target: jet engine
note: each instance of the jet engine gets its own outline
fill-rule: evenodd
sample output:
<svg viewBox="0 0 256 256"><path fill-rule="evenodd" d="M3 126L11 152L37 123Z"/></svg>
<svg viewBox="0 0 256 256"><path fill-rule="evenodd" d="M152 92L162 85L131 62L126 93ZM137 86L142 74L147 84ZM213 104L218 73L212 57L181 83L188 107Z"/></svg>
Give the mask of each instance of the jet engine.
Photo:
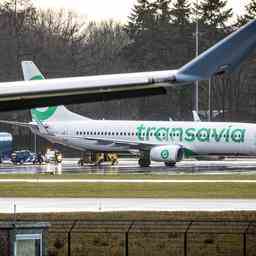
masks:
<svg viewBox="0 0 256 256"><path fill-rule="evenodd" d="M171 162L175 163L181 161L183 158L183 150L181 146L175 145L172 145L168 146L158 146L151 149L150 154L150 158L152 161L161 162Z"/></svg>

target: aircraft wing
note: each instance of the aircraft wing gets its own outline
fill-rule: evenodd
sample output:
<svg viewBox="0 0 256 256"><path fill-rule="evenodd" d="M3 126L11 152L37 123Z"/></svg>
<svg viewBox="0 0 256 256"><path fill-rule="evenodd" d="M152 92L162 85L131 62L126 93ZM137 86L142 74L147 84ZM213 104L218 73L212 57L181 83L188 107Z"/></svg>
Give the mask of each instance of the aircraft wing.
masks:
<svg viewBox="0 0 256 256"><path fill-rule="evenodd" d="M154 95L165 94L166 90L162 86L168 86L168 81L175 72L173 71L157 71L155 72L133 73L112 75L92 76L84 77L66 78L26 81L0 83L0 111L20 109L27 109L39 107L67 104L74 104L86 102L106 101L116 99Z"/></svg>
<svg viewBox="0 0 256 256"><path fill-rule="evenodd" d="M127 140L116 139L106 138L95 137L91 137L85 136L87 137L72 137L74 138L87 140L94 141L101 143L110 143L114 144L118 146L129 146L134 149L149 149L156 146L159 146L159 143L145 142L134 142Z"/></svg>
<svg viewBox="0 0 256 256"><path fill-rule="evenodd" d="M19 109L25 109L39 107L87 102L104 101L108 100L142 96L163 94L166 92L164 87L173 86L181 86L190 84L197 80L207 80L214 76L216 76L231 72L253 51L256 45L256 19L246 25L219 42L187 64L177 70L173 70L122 74L68 78L52 79L37 81L24 81L18 82L0 83L0 111Z"/></svg>

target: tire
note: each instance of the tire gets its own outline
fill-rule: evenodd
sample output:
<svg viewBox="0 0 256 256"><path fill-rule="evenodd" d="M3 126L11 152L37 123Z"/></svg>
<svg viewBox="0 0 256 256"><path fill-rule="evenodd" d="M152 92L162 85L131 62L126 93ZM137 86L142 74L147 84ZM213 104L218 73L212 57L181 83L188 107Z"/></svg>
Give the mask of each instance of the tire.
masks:
<svg viewBox="0 0 256 256"><path fill-rule="evenodd" d="M141 168L145 167L149 167L151 163L149 162L145 162L141 159L139 159L138 163Z"/></svg>
<svg viewBox="0 0 256 256"><path fill-rule="evenodd" d="M175 167L176 163L177 162L165 162L165 166L168 167Z"/></svg>

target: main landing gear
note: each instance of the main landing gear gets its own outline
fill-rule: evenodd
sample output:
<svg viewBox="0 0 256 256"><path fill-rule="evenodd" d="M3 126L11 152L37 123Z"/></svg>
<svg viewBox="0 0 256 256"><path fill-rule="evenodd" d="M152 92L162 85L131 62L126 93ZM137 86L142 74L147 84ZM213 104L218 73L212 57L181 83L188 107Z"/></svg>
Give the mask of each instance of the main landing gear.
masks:
<svg viewBox="0 0 256 256"><path fill-rule="evenodd" d="M176 162L165 162L165 166L168 167L175 167L176 166Z"/></svg>
<svg viewBox="0 0 256 256"><path fill-rule="evenodd" d="M151 163L150 156L150 151L141 151L140 154L140 158L138 162L139 166L142 167L149 167Z"/></svg>

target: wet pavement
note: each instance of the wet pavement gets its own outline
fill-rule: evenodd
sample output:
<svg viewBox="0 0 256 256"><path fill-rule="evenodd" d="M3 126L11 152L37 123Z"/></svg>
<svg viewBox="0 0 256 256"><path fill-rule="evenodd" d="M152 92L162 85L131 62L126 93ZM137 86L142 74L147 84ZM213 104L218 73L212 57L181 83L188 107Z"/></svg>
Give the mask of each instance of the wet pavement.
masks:
<svg viewBox="0 0 256 256"><path fill-rule="evenodd" d="M118 164L113 166L109 163L104 163L100 166L91 165L86 165L82 167L77 164L78 159L67 159L63 161L62 167L62 171L66 173L70 172L75 173L83 172L84 173L93 173L91 174L100 173L116 174L129 173L166 173L170 174L185 173L194 173L198 172L203 173L222 173L245 172L256 173L256 159L230 159L218 161L205 161L189 160L185 160L177 164L175 168L165 167L163 163L159 163L153 162L150 168L141 168L139 167L136 159L131 159L127 158L125 159L120 159ZM29 164L18 165L14 165L10 163L5 163L0 165L0 174L28 174L45 173L49 171L58 168L53 164L49 165L51 166L43 165L41 166Z"/></svg>

